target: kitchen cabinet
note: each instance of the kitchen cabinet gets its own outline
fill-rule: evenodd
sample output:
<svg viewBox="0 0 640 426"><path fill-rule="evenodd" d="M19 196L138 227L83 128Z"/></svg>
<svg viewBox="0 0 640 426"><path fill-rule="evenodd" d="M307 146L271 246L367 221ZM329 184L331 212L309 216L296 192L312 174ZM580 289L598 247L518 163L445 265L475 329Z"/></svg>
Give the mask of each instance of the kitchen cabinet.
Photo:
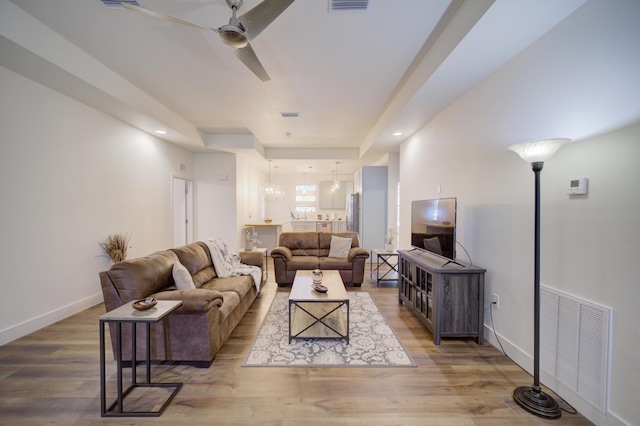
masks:
<svg viewBox="0 0 640 426"><path fill-rule="evenodd" d="M341 181L339 190L332 191L333 181L324 181L320 182L319 203L319 209L324 210L338 210L336 209L344 210L346 207L346 192L347 182Z"/></svg>
<svg viewBox="0 0 640 426"><path fill-rule="evenodd" d="M293 232L316 232L316 221L302 220L294 220L296 221L291 221L292 229Z"/></svg>
<svg viewBox="0 0 640 426"><path fill-rule="evenodd" d="M294 232L347 232L345 220L320 221L296 220L291 222L292 230Z"/></svg>
<svg viewBox="0 0 640 426"><path fill-rule="evenodd" d="M279 241L279 237L282 232L283 223L250 223L244 225L249 231L257 233L260 242L261 247L266 248L268 252L269 252L278 245ZM249 248L247 245L247 249Z"/></svg>
<svg viewBox="0 0 640 426"><path fill-rule="evenodd" d="M347 232L346 223L345 221L333 221L333 226L332 224L333 230L332 232Z"/></svg>

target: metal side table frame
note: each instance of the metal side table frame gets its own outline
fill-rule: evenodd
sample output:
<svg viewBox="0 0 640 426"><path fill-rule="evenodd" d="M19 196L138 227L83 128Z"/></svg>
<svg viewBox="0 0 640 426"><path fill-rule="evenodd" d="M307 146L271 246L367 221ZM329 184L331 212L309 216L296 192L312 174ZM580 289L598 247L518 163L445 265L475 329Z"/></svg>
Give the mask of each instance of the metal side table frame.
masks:
<svg viewBox="0 0 640 426"><path fill-rule="evenodd" d="M398 253L396 250L376 249L371 249L372 253L376 258L376 285L379 286L380 282L384 282L397 281L398 267ZM380 267L386 264L390 269L386 271L380 277ZM372 274L373 272L373 259L370 264L370 277L373 278ZM390 259L396 258L396 263L394 264L390 263ZM395 273L397 278L391 278L390 274Z"/></svg>
<svg viewBox="0 0 640 426"><path fill-rule="evenodd" d="M180 383L151 383L151 323L156 323L182 305L182 301L158 301L157 305L150 309L143 311L137 311L132 306L133 302L128 303L105 314L100 317L100 369L101 391L101 417L159 417L184 384ZM143 387L159 387L174 388L173 392L168 396L158 411L125 411L124 406L124 399L132 390ZM112 322L116 324L116 357L117 379L117 400L107 407L106 402L106 373L105 350L105 324ZM127 389L123 390L122 370L123 366L122 355L122 323L132 323L132 358L131 362L132 374L132 382ZM146 380L140 384L137 380L136 367L136 342L137 336L136 327L137 323L144 323L146 327Z"/></svg>

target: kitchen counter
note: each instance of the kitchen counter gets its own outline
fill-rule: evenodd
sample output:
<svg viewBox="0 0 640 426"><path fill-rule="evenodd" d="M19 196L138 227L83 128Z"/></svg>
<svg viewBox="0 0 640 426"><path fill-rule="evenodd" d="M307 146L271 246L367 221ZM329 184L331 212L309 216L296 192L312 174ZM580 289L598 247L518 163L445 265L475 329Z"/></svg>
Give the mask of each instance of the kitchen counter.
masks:
<svg viewBox="0 0 640 426"><path fill-rule="evenodd" d="M290 222L294 232L346 232L346 220L294 220Z"/></svg>
<svg viewBox="0 0 640 426"><path fill-rule="evenodd" d="M260 247L266 248L268 253L277 246L280 234L282 230L283 223L279 222L273 222L269 223L261 222L256 223L250 223L243 225L247 228L250 228L258 234L258 240L261 241Z"/></svg>
<svg viewBox="0 0 640 426"><path fill-rule="evenodd" d="M318 220L306 219L302 219L300 220L292 220L291 223L301 223L305 222L309 223L324 222L345 222L345 220L338 219L330 220Z"/></svg>

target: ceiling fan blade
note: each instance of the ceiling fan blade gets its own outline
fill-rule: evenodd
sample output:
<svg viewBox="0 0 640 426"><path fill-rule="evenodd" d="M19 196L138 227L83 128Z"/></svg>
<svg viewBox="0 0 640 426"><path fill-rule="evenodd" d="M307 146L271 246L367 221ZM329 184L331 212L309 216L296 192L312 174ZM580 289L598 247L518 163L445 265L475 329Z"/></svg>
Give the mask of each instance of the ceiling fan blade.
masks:
<svg viewBox="0 0 640 426"><path fill-rule="evenodd" d="M256 37L290 5L295 1L293 0L265 0L238 18L245 28L249 41Z"/></svg>
<svg viewBox="0 0 640 426"><path fill-rule="evenodd" d="M261 81L265 82L271 80L266 71L260 62L250 44L247 44L245 47L235 50L234 53L238 59L254 73Z"/></svg>
<svg viewBox="0 0 640 426"><path fill-rule="evenodd" d="M197 23L180 18L167 14L155 11L123 2L121 4L124 8L135 11L145 14L154 18L177 23L193 27L212 31L217 32L217 29L204 26Z"/></svg>

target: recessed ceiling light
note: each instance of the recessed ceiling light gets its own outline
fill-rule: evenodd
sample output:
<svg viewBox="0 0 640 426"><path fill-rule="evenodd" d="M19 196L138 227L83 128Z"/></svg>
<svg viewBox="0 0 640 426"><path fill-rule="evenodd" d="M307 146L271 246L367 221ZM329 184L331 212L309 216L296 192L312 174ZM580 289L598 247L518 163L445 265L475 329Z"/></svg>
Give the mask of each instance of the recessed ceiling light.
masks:
<svg viewBox="0 0 640 426"><path fill-rule="evenodd" d="M397 131L391 134L394 136L401 136L403 133L399 131Z"/></svg>
<svg viewBox="0 0 640 426"><path fill-rule="evenodd" d="M154 131L156 132L155 133L163 135L167 133L166 130L162 129L158 129Z"/></svg>

